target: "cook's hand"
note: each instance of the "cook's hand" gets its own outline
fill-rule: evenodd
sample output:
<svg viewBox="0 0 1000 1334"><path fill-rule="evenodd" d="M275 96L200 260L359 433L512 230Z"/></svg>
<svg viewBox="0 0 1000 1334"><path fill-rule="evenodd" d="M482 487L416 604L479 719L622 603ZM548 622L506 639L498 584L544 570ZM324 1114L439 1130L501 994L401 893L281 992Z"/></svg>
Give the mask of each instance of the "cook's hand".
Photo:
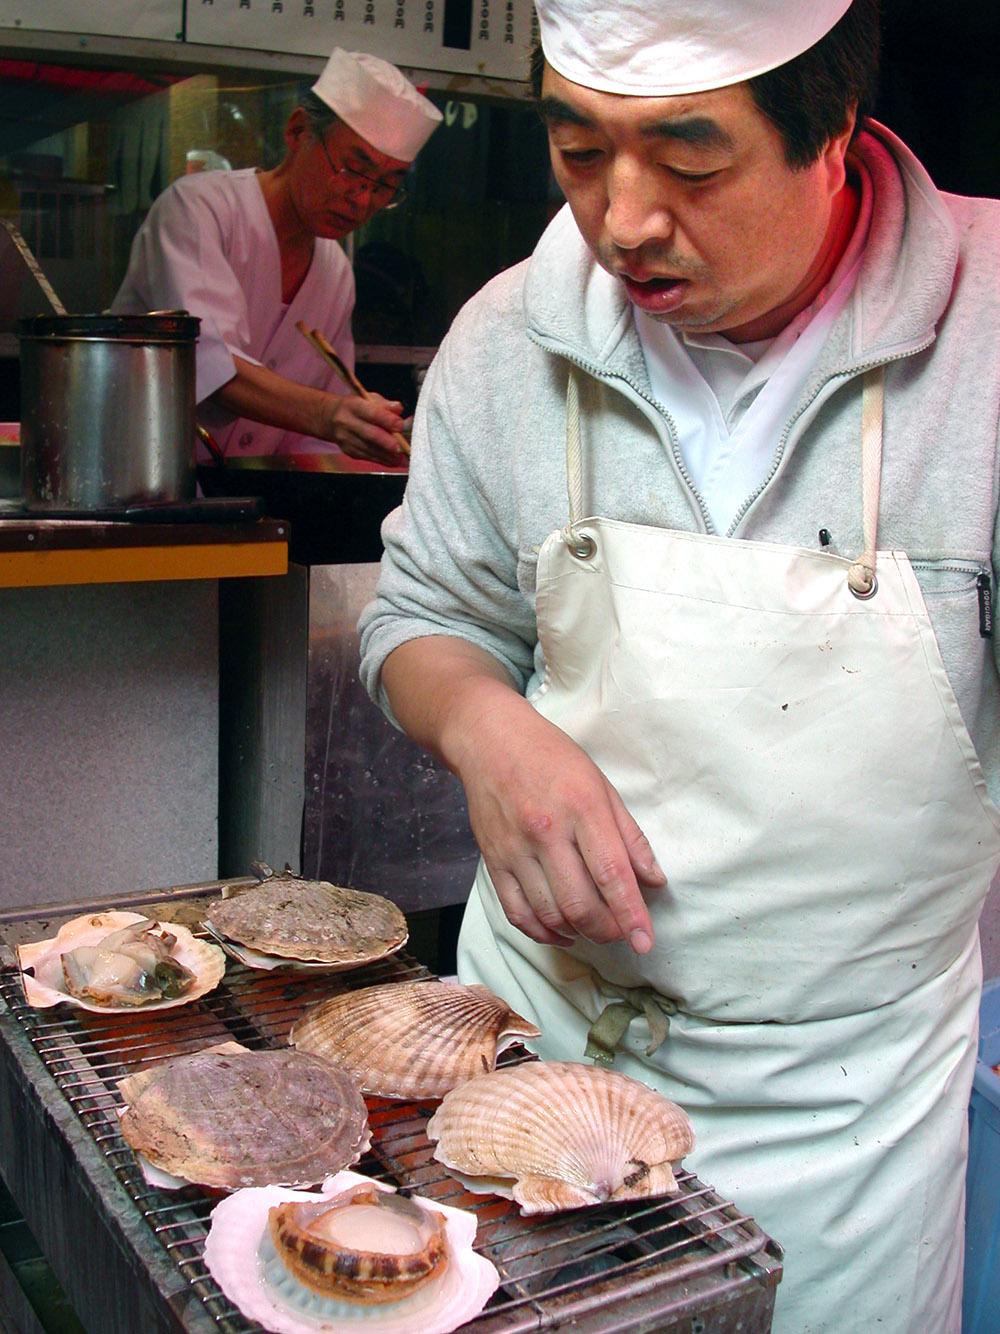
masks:
<svg viewBox="0 0 1000 1334"><path fill-rule="evenodd" d="M401 466L407 462L407 455L393 433L402 433L406 425L402 415L403 407L401 402L387 400L373 393L366 397L329 395L329 421L321 437L331 441L351 457L379 463L388 466Z"/></svg>
<svg viewBox="0 0 1000 1334"><path fill-rule="evenodd" d="M626 940L640 954L652 948L654 929L640 887L659 887L666 882L647 840L602 772L567 734L537 713L518 691L504 667L483 648L452 636L428 635L408 641L389 653L380 675L397 721L414 740L428 748L457 774L465 787L472 827L506 915L523 933L544 944L567 944L580 935L599 943Z"/></svg>
<svg viewBox="0 0 1000 1334"><path fill-rule="evenodd" d="M538 942L565 945L578 935L601 944L626 939L637 953L647 953L653 944L653 928L640 886L658 887L666 882L648 842L611 783L578 745L513 692L478 719L472 744L458 770L466 790L471 824L504 912L513 925Z"/></svg>
<svg viewBox="0 0 1000 1334"><path fill-rule="evenodd" d="M212 400L234 415L337 444L346 454L388 466L399 466L406 463L407 455L403 446L392 434L404 431L403 405L374 393L366 397L337 395L318 388L297 383L267 367L234 356L235 375L212 395Z"/></svg>

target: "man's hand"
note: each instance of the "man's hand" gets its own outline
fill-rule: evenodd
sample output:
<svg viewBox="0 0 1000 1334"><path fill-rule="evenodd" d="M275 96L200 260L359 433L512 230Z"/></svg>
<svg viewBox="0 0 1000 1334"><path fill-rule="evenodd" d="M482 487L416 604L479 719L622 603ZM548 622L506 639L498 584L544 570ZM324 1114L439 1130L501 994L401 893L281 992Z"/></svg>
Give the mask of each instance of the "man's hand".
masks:
<svg viewBox="0 0 1000 1334"><path fill-rule="evenodd" d="M652 948L654 929L640 888L661 886L666 881L647 840L604 775L570 736L544 718L515 690L501 667L485 652L463 641L434 636L408 642L388 656L382 678L397 718L410 735L436 753L460 777L466 791L472 828L507 918L529 937L543 943L565 945L579 935L601 944L625 939L640 954Z"/></svg>
<svg viewBox="0 0 1000 1334"><path fill-rule="evenodd" d="M409 424L403 420L403 403L388 400L372 392L368 397L327 395L326 413L317 434L319 438L330 440L351 457L375 462L388 466L406 465L407 455L394 435L406 432Z"/></svg>
<svg viewBox="0 0 1000 1334"><path fill-rule="evenodd" d="M341 396L295 382L269 368L234 357L236 375L212 395L213 400L236 415L335 444L348 455L392 467L404 466L408 457L393 433L408 433L410 423L402 418L402 404L373 393L366 399L359 396Z"/></svg>

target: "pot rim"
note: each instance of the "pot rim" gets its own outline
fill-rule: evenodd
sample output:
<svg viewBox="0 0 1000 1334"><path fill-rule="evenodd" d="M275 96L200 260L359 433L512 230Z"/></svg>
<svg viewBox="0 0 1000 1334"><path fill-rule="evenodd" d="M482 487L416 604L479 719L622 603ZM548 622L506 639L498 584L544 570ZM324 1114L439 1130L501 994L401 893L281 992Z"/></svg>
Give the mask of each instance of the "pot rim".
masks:
<svg viewBox="0 0 1000 1334"><path fill-rule="evenodd" d="M19 338L53 341L64 339L95 341L156 341L166 343L181 343L192 342L197 338L200 326L200 318L182 311L131 315L98 314L86 315L46 315L22 319L17 322L16 329Z"/></svg>

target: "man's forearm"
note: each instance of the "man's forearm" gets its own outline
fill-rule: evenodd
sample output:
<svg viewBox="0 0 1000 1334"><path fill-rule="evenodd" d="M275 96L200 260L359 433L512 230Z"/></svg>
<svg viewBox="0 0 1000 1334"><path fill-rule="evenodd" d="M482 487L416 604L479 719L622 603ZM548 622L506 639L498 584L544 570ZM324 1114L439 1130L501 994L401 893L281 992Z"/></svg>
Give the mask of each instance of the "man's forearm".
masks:
<svg viewBox="0 0 1000 1334"><path fill-rule="evenodd" d="M314 387L302 385L263 366L235 357L236 375L212 395L212 401L239 417L244 417L274 427L318 438L324 438L329 411L323 412L331 395Z"/></svg>
<svg viewBox="0 0 1000 1334"><path fill-rule="evenodd" d="M406 733L455 772L459 772L465 755L464 741L474 729L474 720L492 697L512 702L512 697L522 698L506 669L487 651L465 640L443 634L410 640L392 652L383 665L381 678L397 721Z"/></svg>

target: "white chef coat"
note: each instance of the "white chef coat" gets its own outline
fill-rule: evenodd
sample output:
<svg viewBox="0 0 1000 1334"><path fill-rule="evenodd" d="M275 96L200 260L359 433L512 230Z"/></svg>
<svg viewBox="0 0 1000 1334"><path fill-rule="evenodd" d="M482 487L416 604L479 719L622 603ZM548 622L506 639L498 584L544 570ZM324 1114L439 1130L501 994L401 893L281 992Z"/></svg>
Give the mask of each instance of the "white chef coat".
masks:
<svg viewBox="0 0 1000 1334"><path fill-rule="evenodd" d="M676 331L635 307L634 316L654 396L667 407L676 428L681 456L695 490L700 494L716 532L727 533L746 500L762 485L773 463L781 423L788 418L832 324L850 296L864 249L873 208L873 192L867 172L859 169L860 211L849 245L829 281L813 301L774 339L737 345L721 335Z"/></svg>
<svg viewBox="0 0 1000 1334"><path fill-rule="evenodd" d="M314 452L339 452L334 445L234 416L206 399L236 374L234 355L269 368L297 382L339 394L347 392L342 382L295 327L297 320L322 331L348 366L354 367L354 348L350 324L355 294L353 271L339 242L316 237L313 261L291 304L281 302L281 253L255 169L200 172L178 179L156 200L133 242L127 273L111 307L115 313L142 313L150 310L185 309L202 320L196 352L196 393L200 418L229 457Z"/></svg>

